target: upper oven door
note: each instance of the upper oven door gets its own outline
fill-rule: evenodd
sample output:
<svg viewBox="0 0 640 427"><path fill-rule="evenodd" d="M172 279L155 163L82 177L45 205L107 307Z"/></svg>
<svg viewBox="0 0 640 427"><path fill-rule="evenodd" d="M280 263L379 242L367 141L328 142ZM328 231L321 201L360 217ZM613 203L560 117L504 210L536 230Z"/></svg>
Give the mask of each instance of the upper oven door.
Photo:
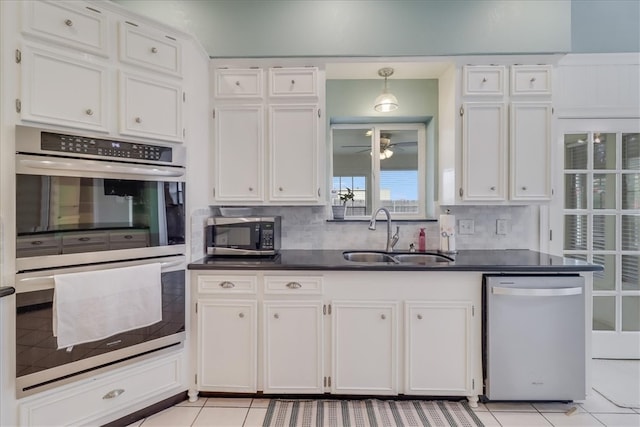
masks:
<svg viewBox="0 0 640 427"><path fill-rule="evenodd" d="M32 154L16 154L16 259L17 271L156 256L183 254L185 250L185 170L181 167L124 163L119 162Z"/></svg>

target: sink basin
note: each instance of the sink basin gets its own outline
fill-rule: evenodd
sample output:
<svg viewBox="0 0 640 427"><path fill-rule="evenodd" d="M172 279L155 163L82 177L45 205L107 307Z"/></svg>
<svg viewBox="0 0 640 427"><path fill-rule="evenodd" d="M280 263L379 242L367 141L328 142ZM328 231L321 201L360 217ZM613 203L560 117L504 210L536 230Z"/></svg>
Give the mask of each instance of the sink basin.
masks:
<svg viewBox="0 0 640 427"><path fill-rule="evenodd" d="M411 264L424 264L443 263L447 263L452 262L455 260L445 255L431 253L404 253L393 255L396 260L402 264L406 263Z"/></svg>
<svg viewBox="0 0 640 427"><path fill-rule="evenodd" d="M399 263L394 257L382 252L376 252L354 251L352 252L344 252L343 255L344 259L354 262L377 263Z"/></svg>

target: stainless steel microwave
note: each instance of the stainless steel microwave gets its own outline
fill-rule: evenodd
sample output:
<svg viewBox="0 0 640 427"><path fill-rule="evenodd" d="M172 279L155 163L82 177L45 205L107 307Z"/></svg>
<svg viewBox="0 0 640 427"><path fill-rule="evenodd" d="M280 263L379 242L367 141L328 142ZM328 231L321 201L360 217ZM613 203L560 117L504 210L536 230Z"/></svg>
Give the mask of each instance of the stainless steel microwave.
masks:
<svg viewBox="0 0 640 427"><path fill-rule="evenodd" d="M267 256L278 254L281 243L281 217L275 216L273 217L208 217L206 234L207 240L207 255Z"/></svg>

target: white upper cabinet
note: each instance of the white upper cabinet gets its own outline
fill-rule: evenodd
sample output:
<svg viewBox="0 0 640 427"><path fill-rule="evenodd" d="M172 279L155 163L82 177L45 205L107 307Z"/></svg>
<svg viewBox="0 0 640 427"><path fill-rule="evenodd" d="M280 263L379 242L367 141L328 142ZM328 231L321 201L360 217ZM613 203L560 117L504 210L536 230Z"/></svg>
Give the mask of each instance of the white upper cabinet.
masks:
<svg viewBox="0 0 640 427"><path fill-rule="evenodd" d="M22 51L22 78L20 114L22 120L100 131L108 131L108 68L100 62L83 60L81 55L68 55L49 49L24 45Z"/></svg>
<svg viewBox="0 0 640 427"><path fill-rule="evenodd" d="M23 25L23 33L49 41L53 41L65 46L102 56L108 56L109 43L108 36L108 22L106 16L99 8L80 2L24 1L22 5Z"/></svg>
<svg viewBox="0 0 640 427"><path fill-rule="evenodd" d="M182 115L182 103L183 97L181 87L173 82L151 79L147 76L121 73L120 78L120 134L129 135L180 142L183 138Z"/></svg>
<svg viewBox="0 0 640 427"><path fill-rule="evenodd" d="M120 61L148 69L153 71L167 73L181 78L182 70L182 56L181 45L175 37L156 31L141 27L137 24L126 21L119 24L120 36L120 42L119 57Z"/></svg>
<svg viewBox="0 0 640 427"><path fill-rule="evenodd" d="M552 85L552 65L512 65L508 76L505 66L495 66L465 66L462 70L462 106L460 110L462 130L462 158L461 183L458 194L462 202L485 202L489 203L510 201L517 202L550 200L552 191L550 157L552 122L551 89ZM509 84L504 83L509 75ZM507 94L505 87L510 88Z"/></svg>
<svg viewBox="0 0 640 427"><path fill-rule="evenodd" d="M272 68L265 72L260 68L218 68L213 71L214 141L213 203L246 204L314 205L323 203L321 188L324 161L320 141L325 127L321 124L321 96L319 72L316 67L294 67L290 68Z"/></svg>

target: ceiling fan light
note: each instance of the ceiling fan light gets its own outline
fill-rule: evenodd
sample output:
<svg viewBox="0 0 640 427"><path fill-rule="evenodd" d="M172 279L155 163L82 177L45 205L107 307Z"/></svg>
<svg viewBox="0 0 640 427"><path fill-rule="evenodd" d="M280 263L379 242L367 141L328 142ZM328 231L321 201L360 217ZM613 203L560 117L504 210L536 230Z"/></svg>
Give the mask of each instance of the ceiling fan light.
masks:
<svg viewBox="0 0 640 427"><path fill-rule="evenodd" d="M393 151L387 148L388 149L386 149L380 153L380 159L382 160L387 159L393 156Z"/></svg>

